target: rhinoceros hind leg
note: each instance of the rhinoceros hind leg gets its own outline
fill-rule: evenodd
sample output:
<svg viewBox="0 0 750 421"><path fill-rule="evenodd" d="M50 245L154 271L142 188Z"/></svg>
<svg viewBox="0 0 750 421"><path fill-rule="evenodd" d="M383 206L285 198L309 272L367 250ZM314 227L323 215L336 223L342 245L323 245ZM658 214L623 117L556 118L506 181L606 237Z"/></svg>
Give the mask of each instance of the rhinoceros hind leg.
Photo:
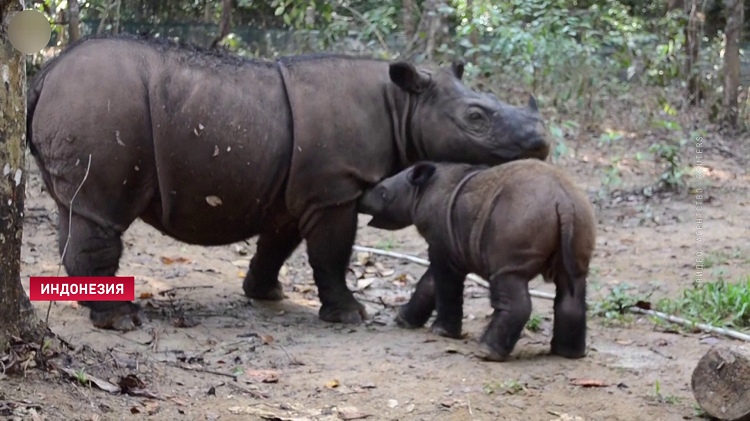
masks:
<svg viewBox="0 0 750 421"><path fill-rule="evenodd" d="M319 314L321 320L334 323L357 324L368 317L364 306L356 300L346 284L346 274L356 234L357 224L356 202L344 205L325 208L317 211L317 214L312 216L311 220L315 222L305 237L307 243L308 259L313 271L313 275L318 291L320 301L322 305Z"/></svg>
<svg viewBox="0 0 750 421"><path fill-rule="evenodd" d="M490 299L494 312L490 323L482 337L481 342L485 348L491 350L489 359L495 361L502 361L510 355L519 339L531 315L532 307L531 299L528 288L529 279L523 276L504 274L500 276L493 276L490 280Z"/></svg>
<svg viewBox="0 0 750 421"><path fill-rule="evenodd" d="M247 297L258 300L273 301L279 301L285 298L283 288L278 279L279 272L284 263L302 241L295 222L286 226L277 231L261 233L257 242L257 250L251 261L249 269L243 283L243 289Z"/></svg>
<svg viewBox="0 0 750 421"><path fill-rule="evenodd" d="M566 358L575 359L584 357L586 352L586 292L586 283L585 278L576 283L576 290L574 295L570 294L565 273L561 272L555 279L556 287L556 294L554 304L554 316L553 337L551 343L551 353Z"/></svg>
<svg viewBox="0 0 750 421"><path fill-rule="evenodd" d="M395 321L401 327L408 329L420 328L425 325L431 316L435 307L436 298L433 272L435 268L431 265L419 280L413 293L408 303L400 307Z"/></svg>
<svg viewBox="0 0 750 421"><path fill-rule="evenodd" d="M74 214L69 222L67 209L59 206L59 250L61 255L65 252L63 263L68 276L81 277L111 277L116 275L122 251L121 233L109 227L103 227L81 216ZM140 306L133 302L111 301L82 301L78 303L90 309L90 318L95 326L99 328L126 331L132 330L141 323Z"/></svg>

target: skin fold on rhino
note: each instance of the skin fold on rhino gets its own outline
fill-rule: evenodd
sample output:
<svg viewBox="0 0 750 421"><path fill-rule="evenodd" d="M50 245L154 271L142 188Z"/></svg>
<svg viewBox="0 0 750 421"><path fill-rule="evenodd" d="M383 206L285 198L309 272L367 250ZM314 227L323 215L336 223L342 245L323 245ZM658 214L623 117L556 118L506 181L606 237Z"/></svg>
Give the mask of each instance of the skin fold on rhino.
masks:
<svg viewBox="0 0 750 421"><path fill-rule="evenodd" d="M321 304L320 319L331 322L358 323L368 315L346 285L345 276L357 228L356 202L364 189L422 159L495 165L523 158L547 159L550 144L532 96L527 107L510 106L489 95L474 92L462 85L463 64L435 67L336 55L299 56L261 62L170 41L121 35L116 37L90 37L72 45L43 67L29 88L27 138L48 190L59 207L59 252L71 236L62 262L69 276L115 276L122 252L121 236L138 217L161 232L187 244L213 246L229 244L258 236L257 248L243 284L245 295L257 300L280 300L285 297L277 276L282 265L304 238ZM141 323L139 306L131 302L82 302L97 327L129 330ZM79 186L70 221L68 205ZM81 184L91 155L90 176Z"/></svg>
<svg viewBox="0 0 750 421"><path fill-rule="evenodd" d="M491 305L495 312L481 340L483 358L495 361L504 361L513 350L531 314L532 306L527 283L541 273L546 282L555 282L554 319L551 353L568 358L583 358L586 348L586 279L595 244L595 224L593 208L587 198L558 167L536 160L520 160L491 168L459 164L421 162L383 181L363 194L358 203L358 211L374 216L368 225L395 231L413 224L426 241L431 264L418 283L410 301L399 309L397 321L402 327L413 328L424 326L436 308L438 312L430 330L442 336L461 339L464 279L471 272L489 280Z"/></svg>

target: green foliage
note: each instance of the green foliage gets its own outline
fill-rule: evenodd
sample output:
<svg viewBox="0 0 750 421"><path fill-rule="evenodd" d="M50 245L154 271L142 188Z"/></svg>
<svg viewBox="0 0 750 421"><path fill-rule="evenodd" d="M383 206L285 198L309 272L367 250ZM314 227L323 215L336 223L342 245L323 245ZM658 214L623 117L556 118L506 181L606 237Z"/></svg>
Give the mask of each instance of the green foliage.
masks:
<svg viewBox="0 0 750 421"><path fill-rule="evenodd" d="M682 165L681 153L686 144L699 136L704 135L702 132L691 132L689 138L672 139L662 142L653 143L649 148L649 152L653 154L658 162L664 163L664 170L657 181L656 188L675 191L685 186L685 176L690 173L690 167ZM682 130L679 124L671 121L662 120L658 120L653 124L657 127L663 128L674 131Z"/></svg>
<svg viewBox="0 0 750 421"><path fill-rule="evenodd" d="M543 319L542 315L536 314L532 314L526 325L526 328L530 331L534 332L538 332L541 331L541 327Z"/></svg>
<svg viewBox="0 0 750 421"><path fill-rule="evenodd" d="M632 292L634 287L624 283L616 285L609 291L608 295L601 300L595 302L592 311L592 316L603 317L610 319L620 319L623 315L627 313L630 308L634 306L640 301L647 301L651 294L646 295L638 294Z"/></svg>
<svg viewBox="0 0 750 421"><path fill-rule="evenodd" d="M736 282L729 282L720 275L717 281L695 283L692 288L684 290L681 297L674 299L664 299L659 301L657 305L660 311L677 315L691 321L702 323L718 327L728 327L736 329L750 329L750 275Z"/></svg>
<svg viewBox="0 0 750 421"><path fill-rule="evenodd" d="M520 393L524 394L528 389L517 380L511 379L501 383L493 382L486 383L483 388L484 393L488 395L493 394L500 394L515 395Z"/></svg>
<svg viewBox="0 0 750 421"><path fill-rule="evenodd" d="M670 394L662 394L661 388L660 381L656 379L654 387L655 388L654 392L654 396L659 402L669 404L676 404L680 403L680 398Z"/></svg>

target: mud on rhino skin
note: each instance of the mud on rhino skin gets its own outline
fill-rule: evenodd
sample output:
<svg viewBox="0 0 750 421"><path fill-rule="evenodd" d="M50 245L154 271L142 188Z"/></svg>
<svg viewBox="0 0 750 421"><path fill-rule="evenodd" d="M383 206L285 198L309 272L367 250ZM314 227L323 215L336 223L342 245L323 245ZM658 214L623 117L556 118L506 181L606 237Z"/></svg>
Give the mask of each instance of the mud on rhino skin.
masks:
<svg viewBox="0 0 750 421"><path fill-rule="evenodd" d="M90 175L77 194L71 221L60 218L59 238L71 237L63 264L69 276L113 276L117 272L122 251L121 235L138 218L175 239L189 244L209 246L224 245L258 236L257 247L242 287L248 297L261 300L281 300L284 296L277 272L304 238L321 302L320 319L331 322L359 323L367 314L344 282L356 230L356 201L364 189L422 159L494 165L528 157L546 159L550 143L532 96L527 106L510 106L489 95L471 91L462 84L463 65L432 67L337 55L296 56L272 61L247 60L216 50L207 51L167 40L122 35L84 38L47 63L32 81L28 94L27 139L46 186L63 216L82 180L91 155ZM85 302L97 326L127 331L140 322L136 303Z"/></svg>

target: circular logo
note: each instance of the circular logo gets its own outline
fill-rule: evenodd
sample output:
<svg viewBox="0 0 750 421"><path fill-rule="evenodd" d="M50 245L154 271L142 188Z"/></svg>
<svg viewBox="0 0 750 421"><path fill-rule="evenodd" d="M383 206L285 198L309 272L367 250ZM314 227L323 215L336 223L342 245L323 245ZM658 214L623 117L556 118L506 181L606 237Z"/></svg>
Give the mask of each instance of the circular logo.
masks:
<svg viewBox="0 0 750 421"><path fill-rule="evenodd" d="M49 43L51 36L51 26L48 20L41 12L34 10L25 10L16 14L10 21L8 27L8 37L12 46L23 53L27 54L31 54L39 52Z"/></svg>

